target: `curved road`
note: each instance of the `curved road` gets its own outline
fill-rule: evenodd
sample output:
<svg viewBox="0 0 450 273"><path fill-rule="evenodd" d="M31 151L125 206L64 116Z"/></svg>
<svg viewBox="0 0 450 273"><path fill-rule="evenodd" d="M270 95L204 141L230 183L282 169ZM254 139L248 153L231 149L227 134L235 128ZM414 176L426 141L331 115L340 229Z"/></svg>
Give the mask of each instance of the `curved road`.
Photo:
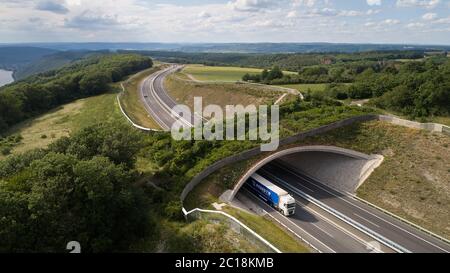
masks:
<svg viewBox="0 0 450 273"><path fill-rule="evenodd" d="M185 126L191 127L194 122L193 116L187 120L171 110L179 104L171 98L167 93L164 87L164 78L178 70L183 66L173 65L165 69L154 73L144 80L140 86L140 92L141 98L147 111L163 130L169 131L177 120L181 120Z"/></svg>

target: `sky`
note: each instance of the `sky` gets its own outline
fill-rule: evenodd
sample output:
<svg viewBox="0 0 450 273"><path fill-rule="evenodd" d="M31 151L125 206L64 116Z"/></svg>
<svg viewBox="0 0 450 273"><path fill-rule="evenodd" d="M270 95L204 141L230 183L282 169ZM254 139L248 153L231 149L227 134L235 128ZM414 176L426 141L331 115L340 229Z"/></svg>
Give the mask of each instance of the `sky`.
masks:
<svg viewBox="0 0 450 273"><path fill-rule="evenodd" d="M450 0L208 0L52 0L0 0L0 43L43 42L178 42L182 43L263 42L303 42L433 44L450 45Z"/></svg>

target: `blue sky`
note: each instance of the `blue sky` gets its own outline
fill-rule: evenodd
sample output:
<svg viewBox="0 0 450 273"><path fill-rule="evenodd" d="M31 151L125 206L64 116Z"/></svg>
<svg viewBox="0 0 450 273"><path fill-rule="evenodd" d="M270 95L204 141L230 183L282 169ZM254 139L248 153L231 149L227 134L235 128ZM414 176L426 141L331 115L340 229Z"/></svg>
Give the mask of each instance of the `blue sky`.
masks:
<svg viewBox="0 0 450 273"><path fill-rule="evenodd" d="M77 0L0 0L0 43L21 42L313 42L445 44L450 45L450 0L208 0Z"/></svg>

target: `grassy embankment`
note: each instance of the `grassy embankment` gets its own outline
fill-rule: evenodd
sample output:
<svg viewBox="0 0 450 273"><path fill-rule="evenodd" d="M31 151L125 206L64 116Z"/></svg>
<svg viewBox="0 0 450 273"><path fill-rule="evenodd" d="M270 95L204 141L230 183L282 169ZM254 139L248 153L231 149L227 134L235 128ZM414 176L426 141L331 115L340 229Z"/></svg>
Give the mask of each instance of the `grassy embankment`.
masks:
<svg viewBox="0 0 450 273"><path fill-rule="evenodd" d="M38 117L22 122L8 130L8 135L22 135L22 141L12 149L11 153L21 153L32 149L45 147L56 140L64 136L68 136L72 132L80 129L100 122L107 121L126 122L118 107L116 97L118 93L118 86L115 86L113 91L102 95L78 100L72 103L66 104Z"/></svg>
<svg viewBox="0 0 450 273"><path fill-rule="evenodd" d="M124 82L125 91L121 99L122 106L124 110L131 119L138 125L152 129L160 129L159 125L154 121L145 108L141 100L140 95L139 85L145 78L159 70L164 66L160 64L134 75Z"/></svg>
<svg viewBox="0 0 450 273"><path fill-rule="evenodd" d="M381 166L375 170L369 178L357 191L358 196L397 215L445 237L450 239L450 188L448 181L450 181L450 136L397 126L388 123L372 121L335 130L323 135L309 138L295 145L329 145L347 148L369 154L384 154L385 160ZM208 178L187 197L186 204L191 207L196 206L205 206L217 198L216 193L221 193L223 188L230 188L246 170L257 158L245 162L239 162L229 166L215 173Z"/></svg>
<svg viewBox="0 0 450 273"><path fill-rule="evenodd" d="M185 209L192 209L198 207L202 208L213 209L211 205L214 202L219 202L218 197L228 188L232 187L233 183L238 180L240 176L251 164L255 162L258 158L248 161L240 162L224 168L213 174L200 183L188 196L184 203ZM310 250L294 236L288 233L268 218L255 215L227 206L224 211L235 217L278 248L283 252L309 252Z"/></svg>
<svg viewBox="0 0 450 273"><path fill-rule="evenodd" d="M224 108L227 105L244 105L244 106L252 104L256 105L267 104L272 104L280 98L283 94L281 90L276 90L269 86L250 85L246 84L232 83L203 83L186 80L182 75L182 73L178 73L168 77L165 82L165 85L170 95L178 102L193 107L194 97L202 97L204 105L216 104ZM295 98L292 94L283 100L286 101Z"/></svg>

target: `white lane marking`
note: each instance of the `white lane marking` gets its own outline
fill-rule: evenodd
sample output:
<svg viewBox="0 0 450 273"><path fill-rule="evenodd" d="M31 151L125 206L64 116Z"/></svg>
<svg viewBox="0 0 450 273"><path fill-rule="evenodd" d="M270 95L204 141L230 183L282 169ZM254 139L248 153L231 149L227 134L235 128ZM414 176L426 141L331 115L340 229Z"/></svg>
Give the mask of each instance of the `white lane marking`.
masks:
<svg viewBox="0 0 450 273"><path fill-rule="evenodd" d="M144 92L145 88L145 86L148 82L149 78L153 77L151 75L150 77L143 81L143 82L141 86L141 98L143 102L146 109L149 110L151 115L161 127L164 131L164 129L168 129L167 125L162 121L160 117L156 114L150 106L145 98Z"/></svg>
<svg viewBox="0 0 450 273"><path fill-rule="evenodd" d="M274 209L270 206L262 201L261 200L261 199L249 191L245 189L246 192L250 194L255 198L257 198L258 201L268 207L274 212L277 214L281 215L283 219L287 221L292 225L297 228L301 231L317 241L319 243L329 250L333 253L336 253L336 251L331 248L321 241L315 237L313 236L297 224L292 221L279 212ZM269 211L268 214L272 217L276 219ZM302 237L296 234L300 239ZM277 220L280 221L282 220Z"/></svg>
<svg viewBox="0 0 450 273"><path fill-rule="evenodd" d="M334 239L334 236L333 236L329 233L316 224L314 223L310 223L325 234Z"/></svg>
<svg viewBox="0 0 450 273"><path fill-rule="evenodd" d="M313 190L306 186L298 182L296 182L297 185L313 193L314 193L314 190Z"/></svg>
<svg viewBox="0 0 450 273"><path fill-rule="evenodd" d="M408 231L401 227L382 218L367 210L356 205L351 202L320 186L315 183L314 184L314 185L320 188L330 194L331 194L337 198L351 205L352 206L357 208L377 218L390 225L395 227L400 230L407 233L420 240L429 244L430 245L435 247L447 253L449 253L449 251L442 248L433 243L426 240L426 239L422 238L415 234ZM285 168L284 166L280 166L280 167L301 179L305 180L305 178L298 175L294 172L290 170ZM310 183L312 182L308 181L306 181Z"/></svg>
<svg viewBox="0 0 450 273"><path fill-rule="evenodd" d="M325 216L319 212L308 207L304 204L298 201L295 202L304 209L308 211L317 215L322 218L331 225L354 239L363 245L367 247L371 241L369 242L366 241L355 234L346 229L329 218ZM379 253L384 253L380 249Z"/></svg>
<svg viewBox="0 0 450 273"><path fill-rule="evenodd" d="M355 213L353 213L355 216L375 226L379 228L380 228L380 226L371 221L360 215Z"/></svg>
<svg viewBox="0 0 450 273"><path fill-rule="evenodd" d="M351 218L346 216L327 205L309 195L280 178L272 175L268 174L270 176L274 179L300 196L317 205L330 212L338 218L344 221L377 240L382 240L387 246L388 244L390 248L394 247L397 252L408 253L412 252L405 248L377 233Z"/></svg>

